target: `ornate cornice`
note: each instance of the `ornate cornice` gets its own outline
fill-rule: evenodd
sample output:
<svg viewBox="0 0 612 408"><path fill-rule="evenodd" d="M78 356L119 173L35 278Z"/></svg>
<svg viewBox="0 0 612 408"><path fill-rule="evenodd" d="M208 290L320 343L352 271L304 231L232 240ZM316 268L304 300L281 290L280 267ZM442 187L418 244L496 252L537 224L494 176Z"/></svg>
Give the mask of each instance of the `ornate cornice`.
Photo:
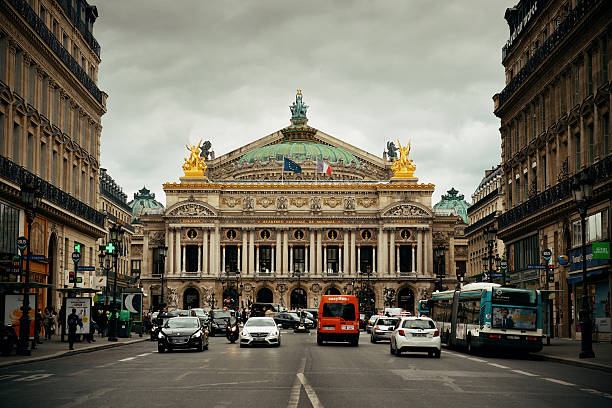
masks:
<svg viewBox="0 0 612 408"><path fill-rule="evenodd" d="M399 183L395 182L393 183L379 184L341 183L327 184L312 182L314 183L256 183L208 182L196 182L194 183L163 183L164 191L181 190L200 190L204 189L217 190L370 190L374 191L379 190L396 190L400 191L411 190L434 190L435 184Z"/></svg>

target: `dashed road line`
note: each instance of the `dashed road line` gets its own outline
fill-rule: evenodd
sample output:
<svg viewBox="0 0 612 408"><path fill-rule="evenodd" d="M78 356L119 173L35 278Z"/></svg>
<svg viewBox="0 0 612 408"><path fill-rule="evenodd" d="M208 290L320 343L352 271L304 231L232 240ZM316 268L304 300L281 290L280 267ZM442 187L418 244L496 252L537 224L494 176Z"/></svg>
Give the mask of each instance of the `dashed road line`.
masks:
<svg viewBox="0 0 612 408"><path fill-rule="evenodd" d="M493 363L487 363L487 364L492 366L495 367L503 369L509 369L510 367L499 364Z"/></svg>
<svg viewBox="0 0 612 408"><path fill-rule="evenodd" d="M28 382L43 379L51 376L54 374L48 373L44 374L36 374L25 377L14 379L13 380L13 381L18 382Z"/></svg>
<svg viewBox="0 0 612 408"><path fill-rule="evenodd" d="M541 378L544 380L548 381L562 385L571 386L576 386L576 384L571 383L556 379L550 378Z"/></svg>
<svg viewBox="0 0 612 408"><path fill-rule="evenodd" d="M511 370L511 371L516 373L519 374L534 377L538 377L538 375L536 374L531 373L520 370Z"/></svg>
<svg viewBox="0 0 612 408"><path fill-rule="evenodd" d="M298 373L297 376L304 387L305 390L313 408L323 408L323 406L319 399L314 390L311 386L308 381L305 377L303 373Z"/></svg>
<svg viewBox="0 0 612 408"><path fill-rule="evenodd" d="M147 352L149 353L145 353L137 355L138 357L142 357L152 354L151 352Z"/></svg>
<svg viewBox="0 0 612 408"><path fill-rule="evenodd" d="M137 357L130 357L126 358L118 360L119 361L121 362L128 361L135 359Z"/></svg>
<svg viewBox="0 0 612 408"><path fill-rule="evenodd" d="M485 362L485 363L488 361L480 359L471 357L467 357L468 360L479 362Z"/></svg>

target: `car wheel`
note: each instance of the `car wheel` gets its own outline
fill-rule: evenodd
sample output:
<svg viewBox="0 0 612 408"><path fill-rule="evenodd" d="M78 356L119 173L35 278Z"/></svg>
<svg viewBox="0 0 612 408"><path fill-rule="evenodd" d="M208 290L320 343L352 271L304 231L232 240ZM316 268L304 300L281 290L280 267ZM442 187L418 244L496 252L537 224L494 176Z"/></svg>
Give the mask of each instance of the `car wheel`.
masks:
<svg viewBox="0 0 612 408"><path fill-rule="evenodd" d="M435 358L438 358L438 360L441 356L441 350L435 350L434 353Z"/></svg>
<svg viewBox="0 0 612 408"><path fill-rule="evenodd" d="M395 354L395 350L394 350L392 342L390 342L390 354L393 355Z"/></svg>
<svg viewBox="0 0 612 408"><path fill-rule="evenodd" d="M350 341L350 345L354 347L357 347L358 345L358 337L355 338L354 338Z"/></svg>
<svg viewBox="0 0 612 408"><path fill-rule="evenodd" d="M318 335L317 338L317 343L320 347L321 346L323 345L323 341Z"/></svg>
<svg viewBox="0 0 612 408"><path fill-rule="evenodd" d="M376 343L376 342L373 336L371 336L370 339L371 343Z"/></svg>
<svg viewBox="0 0 612 408"><path fill-rule="evenodd" d="M200 342L197 348L198 353L199 352L203 352L204 351L204 347L202 342Z"/></svg>
<svg viewBox="0 0 612 408"><path fill-rule="evenodd" d="M160 353L164 353L166 350L164 346L160 344L158 344L158 352Z"/></svg>
<svg viewBox="0 0 612 408"><path fill-rule="evenodd" d="M431 358L434 356L434 352L432 351L428 351L428 357Z"/></svg>

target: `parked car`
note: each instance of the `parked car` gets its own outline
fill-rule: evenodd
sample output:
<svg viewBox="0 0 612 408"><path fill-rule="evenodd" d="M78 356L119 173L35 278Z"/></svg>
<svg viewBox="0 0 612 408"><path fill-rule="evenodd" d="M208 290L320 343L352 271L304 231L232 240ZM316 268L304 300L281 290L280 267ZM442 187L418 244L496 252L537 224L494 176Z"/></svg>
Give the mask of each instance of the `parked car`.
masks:
<svg viewBox="0 0 612 408"><path fill-rule="evenodd" d="M316 326L316 322L314 316L308 311L301 309L303 310L295 311L291 311L288 313L294 314L298 316L298 318L303 314L305 318L305 325L307 329L314 329Z"/></svg>
<svg viewBox="0 0 612 408"><path fill-rule="evenodd" d="M281 306L277 304L273 303L268 303L256 302L251 305L250 310L250 317L265 317L265 312L269 309L272 313L272 317L278 313L285 310L281 310Z"/></svg>
<svg viewBox="0 0 612 408"><path fill-rule="evenodd" d="M231 317L231 313L237 313L233 311L217 309L218 310L212 310L209 315L208 327L209 335L214 337L217 334L226 335L226 321Z"/></svg>
<svg viewBox="0 0 612 408"><path fill-rule="evenodd" d="M281 333L274 319L270 317L251 317L246 322L240 333L240 347L259 345L270 345L278 347L281 345Z"/></svg>
<svg viewBox="0 0 612 408"><path fill-rule="evenodd" d="M378 316L371 331L371 343L375 343L381 340L389 340L392 333L398 323L400 319L396 317Z"/></svg>
<svg viewBox="0 0 612 408"><path fill-rule="evenodd" d="M374 324L374 323L379 316L380 315L372 315L368 320L367 324L366 325L366 331L367 333L371 333L371 329L373 328Z"/></svg>
<svg viewBox="0 0 612 408"><path fill-rule="evenodd" d="M441 343L440 334L434 323L430 318L424 317L416 317L412 316L402 318L397 327L391 335L390 342L390 353L399 356L404 352L410 351L427 352L430 357L440 358L441 354Z"/></svg>
<svg viewBox="0 0 612 408"><path fill-rule="evenodd" d="M181 349L196 348L199 352L208 349L208 341L207 330L200 324L200 320L196 317L173 317L168 320L161 329L158 335L158 352L162 353L166 351L170 351L181 348Z"/></svg>

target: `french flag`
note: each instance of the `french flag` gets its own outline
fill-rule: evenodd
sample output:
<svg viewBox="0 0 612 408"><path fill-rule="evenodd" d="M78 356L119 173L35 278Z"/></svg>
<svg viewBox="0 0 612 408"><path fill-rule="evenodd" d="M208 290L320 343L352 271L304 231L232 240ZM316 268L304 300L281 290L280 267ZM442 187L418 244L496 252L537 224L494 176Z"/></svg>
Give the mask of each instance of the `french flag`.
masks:
<svg viewBox="0 0 612 408"><path fill-rule="evenodd" d="M317 172L324 173L330 176L331 176L333 168L327 164L327 163L322 160L317 160Z"/></svg>

